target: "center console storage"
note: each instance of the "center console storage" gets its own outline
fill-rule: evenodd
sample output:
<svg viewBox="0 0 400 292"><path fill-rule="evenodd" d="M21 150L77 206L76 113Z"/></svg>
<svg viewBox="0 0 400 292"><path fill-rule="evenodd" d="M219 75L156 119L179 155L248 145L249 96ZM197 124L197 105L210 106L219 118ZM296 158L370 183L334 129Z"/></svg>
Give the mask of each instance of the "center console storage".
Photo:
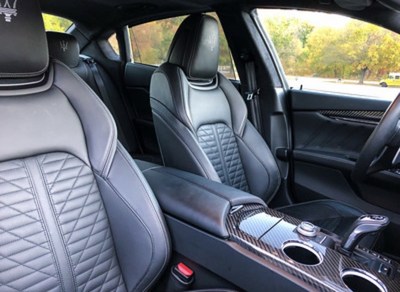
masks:
<svg viewBox="0 0 400 292"><path fill-rule="evenodd" d="M338 237L323 230L307 222L303 222L267 207L263 201L254 196L221 184L188 173L173 169L139 164L145 176L153 190L165 214L170 230L174 248L180 253L196 261L245 290L260 291L279 289L279 291L315 290L322 291L400 291L400 277L398 264L369 250L358 247L349 255L342 253L339 248L341 241ZM251 274L251 279L245 276Z"/></svg>

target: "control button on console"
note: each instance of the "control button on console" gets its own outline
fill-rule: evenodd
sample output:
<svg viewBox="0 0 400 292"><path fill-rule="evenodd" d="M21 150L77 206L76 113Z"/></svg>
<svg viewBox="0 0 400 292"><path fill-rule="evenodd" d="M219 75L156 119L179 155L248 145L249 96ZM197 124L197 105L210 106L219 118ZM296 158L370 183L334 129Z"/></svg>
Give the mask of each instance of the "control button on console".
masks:
<svg viewBox="0 0 400 292"><path fill-rule="evenodd" d="M390 267L384 264L381 264L380 268L379 266L379 273L386 275L389 275L390 271Z"/></svg>
<svg viewBox="0 0 400 292"><path fill-rule="evenodd" d="M378 253L377 253L373 251L369 251L369 252L372 256L377 257L379 256Z"/></svg>
<svg viewBox="0 0 400 292"><path fill-rule="evenodd" d="M391 262L391 260L390 259L383 256L379 256L380 259L385 262L390 264Z"/></svg>
<svg viewBox="0 0 400 292"><path fill-rule="evenodd" d="M303 221L298 225L296 229L298 233L304 236L309 237L315 237L318 231L318 227L317 227L313 224L309 222Z"/></svg>

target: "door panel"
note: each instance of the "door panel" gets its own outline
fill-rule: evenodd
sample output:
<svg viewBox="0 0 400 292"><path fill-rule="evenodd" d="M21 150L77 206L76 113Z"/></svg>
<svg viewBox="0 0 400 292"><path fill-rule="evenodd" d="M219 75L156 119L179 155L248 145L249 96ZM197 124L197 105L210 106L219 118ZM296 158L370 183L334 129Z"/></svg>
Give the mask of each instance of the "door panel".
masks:
<svg viewBox="0 0 400 292"><path fill-rule="evenodd" d="M400 207L398 201L398 185L400 181L400 176L391 171L385 171L371 176L365 183L357 184L351 180L350 175L360 152L362 148L391 101L380 99L374 99L325 93L310 92L297 90L291 90L291 97L293 146L294 185L294 196L297 201L307 201L313 199L326 198L337 199L373 212L378 207L386 210L380 210L384 211L400 213Z"/></svg>
<svg viewBox="0 0 400 292"><path fill-rule="evenodd" d="M374 125L366 123L346 121L336 117L327 115L322 111L295 111L293 116L294 144L296 150L308 151L316 153L326 154L343 158L355 159L366 141L374 129ZM352 113L349 110L348 114Z"/></svg>

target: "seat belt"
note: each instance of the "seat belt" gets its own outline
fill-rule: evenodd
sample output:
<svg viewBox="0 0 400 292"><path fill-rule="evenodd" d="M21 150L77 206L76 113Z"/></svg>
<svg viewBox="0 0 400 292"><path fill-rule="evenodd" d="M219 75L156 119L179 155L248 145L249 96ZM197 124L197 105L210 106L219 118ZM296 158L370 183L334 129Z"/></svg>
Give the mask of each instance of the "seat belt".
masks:
<svg viewBox="0 0 400 292"><path fill-rule="evenodd" d="M259 99L260 90L257 86L256 74L254 61L249 60L245 62L245 67L247 82L247 92L245 92L245 98L248 108L250 115L250 120L253 125L257 130L259 132L261 132L261 119L259 109L260 104Z"/></svg>
<svg viewBox="0 0 400 292"><path fill-rule="evenodd" d="M80 55L83 60L89 67L93 75L95 82L100 94L101 99L110 111L114 118L117 127L119 140L130 153L131 151L130 146L127 140L126 136L120 123L114 107L111 100L104 82L101 76L96 63L94 59L90 57Z"/></svg>

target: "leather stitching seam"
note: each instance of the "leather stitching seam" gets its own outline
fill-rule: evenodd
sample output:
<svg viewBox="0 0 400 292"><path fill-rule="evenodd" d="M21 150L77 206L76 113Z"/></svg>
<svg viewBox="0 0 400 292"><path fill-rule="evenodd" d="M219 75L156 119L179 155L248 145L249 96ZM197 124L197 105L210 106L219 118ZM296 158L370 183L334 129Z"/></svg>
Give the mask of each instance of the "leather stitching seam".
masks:
<svg viewBox="0 0 400 292"><path fill-rule="evenodd" d="M22 160L23 164L24 164L25 172L27 172L27 177L32 188L32 191L39 215L41 219L40 221L46 237L49 243L49 247L50 247L52 252L51 253L52 258L58 272L58 275L57 280L60 285L61 289L64 290L65 284L64 285L65 282L62 276L60 265L58 261L55 256L55 252L54 243L52 239L49 235L49 231L47 226L44 222L44 218L42 209L38 201L37 200L37 191L35 185L33 184L32 177L31 173L29 169L26 165L25 160Z"/></svg>

